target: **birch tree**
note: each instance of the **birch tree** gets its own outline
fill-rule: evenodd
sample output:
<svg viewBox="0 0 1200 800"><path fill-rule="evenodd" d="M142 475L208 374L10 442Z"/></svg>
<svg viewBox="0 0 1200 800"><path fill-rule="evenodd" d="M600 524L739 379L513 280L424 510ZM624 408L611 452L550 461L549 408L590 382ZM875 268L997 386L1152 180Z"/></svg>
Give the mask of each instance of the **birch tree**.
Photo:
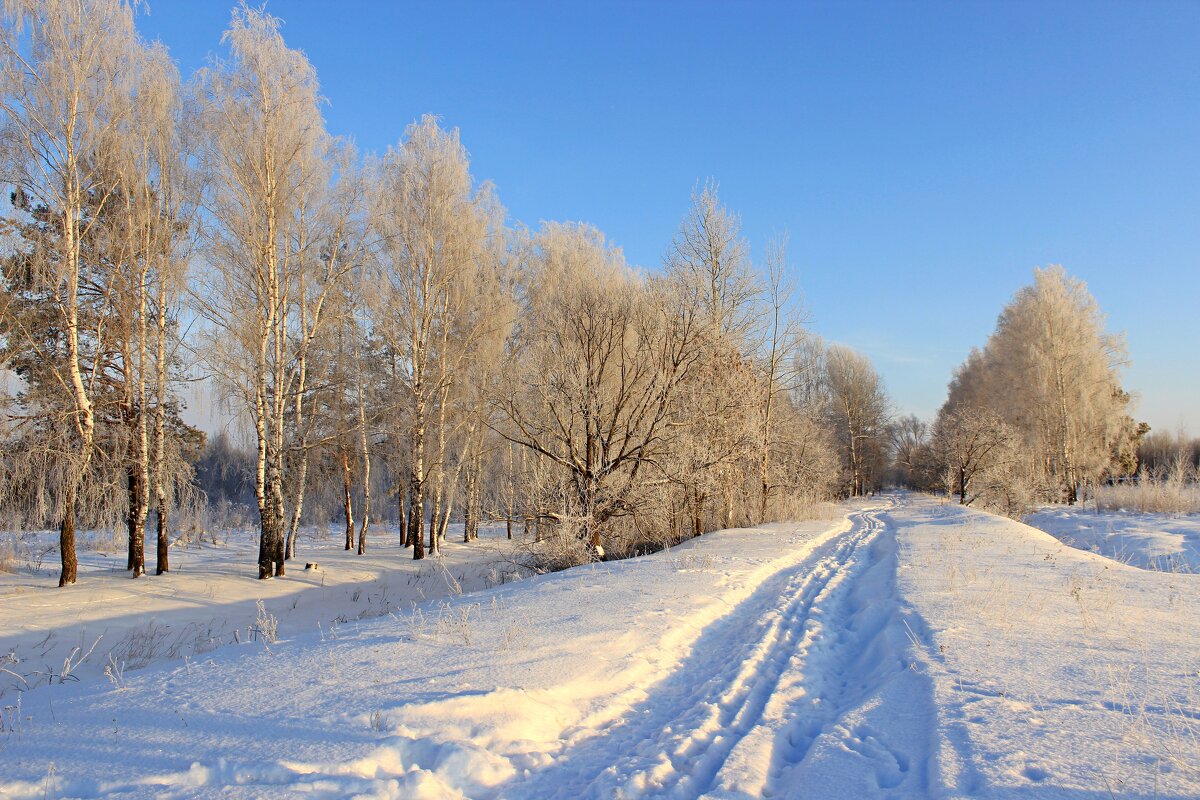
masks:
<svg viewBox="0 0 1200 800"><path fill-rule="evenodd" d="M96 454L95 370L87 363L88 339L94 337L92 356L101 350L97 342L104 334L99 319L93 332L81 328L81 281L85 268L82 255L96 223L118 189L118 171L112 161L133 103L135 73L125 67L140 47L129 4L115 0L6 0L0 44L0 119L5 179L24 200L25 208L42 209L57 229L53 253L35 260L35 283L46 289L44 296L62 336L65 357L55 365L53 378L58 387L52 405L68 433L58 459L63 471L55 505L60 517L61 587L76 582L75 525L77 496ZM38 331L13 330L35 350L40 346Z"/></svg>
<svg viewBox="0 0 1200 800"><path fill-rule="evenodd" d="M1129 415L1130 396L1120 387L1119 369L1126 359L1123 338L1106 332L1103 314L1083 282L1068 275L1060 266L1035 270L1033 284L1020 290L1000 314L995 331L982 350L973 351L951 381L945 413L987 410L1013 430L1024 465L1024 479L1043 500L1077 502L1083 486L1096 481L1122 463L1121 454L1131 452L1141 429Z"/></svg>
<svg viewBox="0 0 1200 800"><path fill-rule="evenodd" d="M315 234L313 212L338 178L337 146L324 131L315 71L303 54L285 46L277 18L243 6L234 9L232 23L223 38L230 55L201 74L205 139L201 160L210 186L204 202L211 225L207 241L211 268L196 297L199 311L213 329L209 358L225 389L241 402L254 426L257 448L255 490L260 520L259 578L285 575L285 481L288 423L301 411L306 365L304 350L322 328L324 300L354 264L344 247Z"/></svg>
<svg viewBox="0 0 1200 800"><path fill-rule="evenodd" d="M826 378L829 390L830 417L842 446L843 460L848 476L848 491L853 496L865 495L874 488L882 453L882 445L888 419L888 400L877 372L866 357L844 346L834 345L829 348L826 357Z"/></svg>
<svg viewBox="0 0 1200 800"><path fill-rule="evenodd" d="M801 334L801 320L789 313L788 306L792 299L793 291L786 278L786 238L777 238L768 243L766 258L768 271L766 315L767 321L766 345L760 363L762 389L759 467L760 501L758 512L758 521L765 521L768 513L768 503L772 493L777 487L772 483L771 468L774 454L782 444L775 440L775 427L777 408L782 398L792 391L797 381L797 347Z"/></svg>
<svg viewBox="0 0 1200 800"><path fill-rule="evenodd" d="M703 308L712 336L745 345L751 341L750 335L758 321L759 309L756 302L761 295L761 288L751 266L748 246L742 235L740 219L721 204L715 182L709 181L692 193L692 203L673 240L667 259L667 272L675 282L693 292Z"/></svg>
<svg viewBox="0 0 1200 800"><path fill-rule="evenodd" d="M373 330L397 356L408 401L407 415L410 488L410 526L415 521L419 532L413 538L413 559L424 558L426 550L418 528L429 516L428 550L435 552L446 515L446 458L452 421L448 416L453 385L468 350L461 329L476 294L478 272L497 213L489 187L475 187L470 175L467 156L456 131L443 130L435 117L428 116L409 126L403 141L384 155L375 166L372 202L373 261L380 290L372 303Z"/></svg>
<svg viewBox="0 0 1200 800"><path fill-rule="evenodd" d="M757 424L749 418L756 413L756 391L746 392L748 382L753 382L750 360L756 351L762 289L750 262L748 245L742 235L740 219L721 204L715 182L709 181L692 193L692 204L680 225L666 259L666 275L681 303L697 311L704 327L703 359L697 370L698 380L682 399L689 410L685 413L696 436L690 455L680 450L679 472L691 510L694 532L701 531L708 495L716 493L720 501L722 527L732 525L735 495L742 483L743 460L754 461L748 454L757 447Z"/></svg>
<svg viewBox="0 0 1200 800"><path fill-rule="evenodd" d="M138 76L137 94L122 133L122 146L116 166L121 187L116 204L124 235L119 257L112 259L116 318L124 322L118 342L125 388L122 417L128 427L128 495L129 567L135 577L145 571L144 530L153 492L157 518L156 573L169 571L168 520L172 475L176 468L169 452L169 430L180 426L171 378L171 362L178 352L171 342L179 295L185 281L191 249L197 185L190 162L194 147L194 120L175 66L161 43L132 52L129 66Z"/></svg>

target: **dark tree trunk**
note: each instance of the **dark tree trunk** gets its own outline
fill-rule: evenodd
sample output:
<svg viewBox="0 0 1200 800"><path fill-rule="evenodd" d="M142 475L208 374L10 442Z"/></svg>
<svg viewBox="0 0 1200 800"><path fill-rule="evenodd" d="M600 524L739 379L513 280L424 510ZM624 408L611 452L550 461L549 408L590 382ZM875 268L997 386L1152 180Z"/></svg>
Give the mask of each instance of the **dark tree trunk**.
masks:
<svg viewBox="0 0 1200 800"><path fill-rule="evenodd" d="M439 547L438 538L440 531L440 510L435 502L429 521L429 532L428 549L430 553L436 553Z"/></svg>
<svg viewBox="0 0 1200 800"><path fill-rule="evenodd" d="M965 467L960 467L959 483L960 483L959 489L960 503L961 505L965 505L966 487L966 471Z"/></svg>
<svg viewBox="0 0 1200 800"><path fill-rule="evenodd" d="M423 527L424 523L425 509L423 494L423 488L414 480L410 510L410 518L409 533L412 543L414 560L422 560L425 556L425 550L423 538L424 532Z"/></svg>
<svg viewBox="0 0 1200 800"><path fill-rule="evenodd" d="M60 527L60 544L61 570L59 587L76 583L77 577L77 563L75 541L75 497L72 490L68 495L64 504L64 512Z"/></svg>
<svg viewBox="0 0 1200 800"><path fill-rule="evenodd" d="M272 547L274 562L274 577L281 577L285 576L285 537L282 486L278 474L273 484L272 496L273 500L272 508L273 524Z"/></svg>
<svg viewBox="0 0 1200 800"><path fill-rule="evenodd" d="M420 540L422 533L422 522L418 505L414 500L414 496L410 494L407 518L407 526L405 547L416 547Z"/></svg>
<svg viewBox="0 0 1200 800"><path fill-rule="evenodd" d="M420 511L416 499L414 487L409 486L409 504L407 518L406 547L416 547L420 541L420 539L423 534L422 525L423 521L420 517Z"/></svg>
<svg viewBox="0 0 1200 800"><path fill-rule="evenodd" d="M399 537L400 541L404 547L411 546L408 537L408 526L407 513L405 505L404 489L400 488L397 493L398 505L398 517Z"/></svg>
<svg viewBox="0 0 1200 800"><path fill-rule="evenodd" d="M157 510L157 539L156 562L156 574L160 575L169 571L169 552L167 511L164 506L160 505Z"/></svg>
<svg viewBox="0 0 1200 800"><path fill-rule="evenodd" d="M137 578L145 573L145 541L144 527L141 523L142 518L140 477L136 468L129 468L127 478L128 504L127 525L129 549L127 569L132 570L132 577Z"/></svg>
<svg viewBox="0 0 1200 800"><path fill-rule="evenodd" d="M511 516L506 517L507 537L508 541L513 539L513 521Z"/></svg>
<svg viewBox="0 0 1200 800"><path fill-rule="evenodd" d="M345 541L344 550L349 551L355 547L355 531L353 517L351 472L347 454L343 450L342 455L343 477L343 506L345 525Z"/></svg>
<svg viewBox="0 0 1200 800"><path fill-rule="evenodd" d="M679 522L678 521L678 504L676 503L674 493L671 491L669 524L670 540L672 543L677 542L679 538L678 533Z"/></svg>
<svg viewBox="0 0 1200 800"><path fill-rule="evenodd" d="M277 474L273 469L266 483L264 503L260 508L260 524L261 528L259 556L259 579L264 580L273 577L280 577L285 574L284 563L284 539L282 505L282 491Z"/></svg>
<svg viewBox="0 0 1200 800"><path fill-rule="evenodd" d="M270 578L273 573L273 561L271 535L270 529L271 525L269 510L264 507L260 509L260 544L258 561L259 571L258 578L262 580Z"/></svg>

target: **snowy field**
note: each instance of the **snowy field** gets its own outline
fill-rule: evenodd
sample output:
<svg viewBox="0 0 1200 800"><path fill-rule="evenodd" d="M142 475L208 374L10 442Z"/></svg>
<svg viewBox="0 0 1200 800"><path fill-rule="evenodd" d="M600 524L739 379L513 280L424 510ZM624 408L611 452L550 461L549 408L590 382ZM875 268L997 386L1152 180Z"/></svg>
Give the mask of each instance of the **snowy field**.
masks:
<svg viewBox="0 0 1200 800"><path fill-rule="evenodd" d="M1049 533L1070 546L1097 553L1118 561L1145 569L1200 574L1200 514L1171 514L1047 507L1025 517L1027 523Z"/></svg>
<svg viewBox="0 0 1200 800"><path fill-rule="evenodd" d="M8 797L698 798L1111 798L1200 797L1200 577L1139 569L1077 549L1020 523L920 497L903 496L844 506L845 519L720 532L651 556L536 577L325 628L279 624L279 640L220 646L182 661L159 661L116 680L94 675L24 691L0 738L0 796ZM320 588L297 589L300 609ZM81 573L80 595L99 585Z"/></svg>
<svg viewBox="0 0 1200 800"><path fill-rule="evenodd" d="M259 640L263 621L275 620L277 638L288 638L309 631L327 631L363 619L380 616L427 601L514 580L520 575L504 527L481 527L479 541L463 545L460 525L450 530L441 557L412 562L411 551L400 548L396 530L377 526L368 532L368 550L362 557L344 550L343 529L301 530L296 558L288 562L284 580L257 581L257 532L230 532L222 542L171 548L171 573L154 577L153 541L148 543L147 564L151 574L133 581L126 570L124 543L114 543L110 534L82 533L78 584L58 589L57 532L27 533L8 548L11 573L0 572L0 707L13 703L17 693L44 684L70 683L116 671L131 672L162 660L195 659L221 646ZM317 569L304 570L311 561Z"/></svg>

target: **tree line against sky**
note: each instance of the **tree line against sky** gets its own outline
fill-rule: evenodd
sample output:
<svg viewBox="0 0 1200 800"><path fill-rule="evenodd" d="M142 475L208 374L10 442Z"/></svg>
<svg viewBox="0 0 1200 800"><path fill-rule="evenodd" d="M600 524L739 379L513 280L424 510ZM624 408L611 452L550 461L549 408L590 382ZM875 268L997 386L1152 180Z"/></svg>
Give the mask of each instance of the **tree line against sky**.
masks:
<svg viewBox="0 0 1200 800"><path fill-rule="evenodd" d="M346 546L366 553L374 521L393 518L414 559L439 550L454 516L471 542L484 521L502 521L537 543L545 568L645 552L709 530L793 517L819 501L869 493L894 480L958 492L963 502L1002 486L1021 487L1002 507L1043 499L1075 502L1088 485L1127 468L1143 428L1132 422L1117 371L1123 353L1083 286L1057 268L1041 271L1004 312L994 338L962 367L931 430L915 419L894 420L883 384L867 357L807 331L789 279L785 236L767 243L763 264L754 266L737 217L722 205L714 182L698 185L660 270L638 271L593 226L548 222L532 230L509 220L492 186L474 179L459 134L430 115L419 119L384 153L363 155L325 130L316 71L302 53L286 46L277 18L243 5L234 9L221 56L185 82L162 45L144 42L124 0L7 2L0 48L0 166L13 203L5 215L0 359L17 377L17 392L5 398L1 505L12 524L59 526L63 585L76 581L75 526L124 525L131 574L146 572L145 527L155 514L157 573L168 572L173 512L205 502L194 473L206 436L181 419L183 383L199 373L209 377L253 438L252 480L259 532L258 576L283 576L313 502L337 485Z"/></svg>

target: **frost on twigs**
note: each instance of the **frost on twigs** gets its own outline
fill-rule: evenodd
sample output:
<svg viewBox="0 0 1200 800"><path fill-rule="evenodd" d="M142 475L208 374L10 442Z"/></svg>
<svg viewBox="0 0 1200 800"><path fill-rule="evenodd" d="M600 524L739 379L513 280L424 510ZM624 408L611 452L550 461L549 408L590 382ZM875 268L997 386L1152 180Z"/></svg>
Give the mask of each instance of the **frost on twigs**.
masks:
<svg viewBox="0 0 1200 800"><path fill-rule="evenodd" d="M257 612L256 620L249 630L251 637L256 640L260 640L268 644L275 643L277 639L277 631L278 619L266 610L263 600L258 600L256 604Z"/></svg>
<svg viewBox="0 0 1200 800"><path fill-rule="evenodd" d="M544 524L545 532L540 539L523 543L519 557L520 565L536 574L555 572L600 560L604 557L603 547L593 547L579 535L579 525L568 522L555 524Z"/></svg>
<svg viewBox="0 0 1200 800"><path fill-rule="evenodd" d="M116 690L123 691L127 688L124 676L125 662L118 662L110 652L107 657L108 663L104 669L104 675L113 685Z"/></svg>
<svg viewBox="0 0 1200 800"><path fill-rule="evenodd" d="M692 552L688 552L672 557L672 564L677 571L692 571L707 572L712 571L714 562L711 555Z"/></svg>

